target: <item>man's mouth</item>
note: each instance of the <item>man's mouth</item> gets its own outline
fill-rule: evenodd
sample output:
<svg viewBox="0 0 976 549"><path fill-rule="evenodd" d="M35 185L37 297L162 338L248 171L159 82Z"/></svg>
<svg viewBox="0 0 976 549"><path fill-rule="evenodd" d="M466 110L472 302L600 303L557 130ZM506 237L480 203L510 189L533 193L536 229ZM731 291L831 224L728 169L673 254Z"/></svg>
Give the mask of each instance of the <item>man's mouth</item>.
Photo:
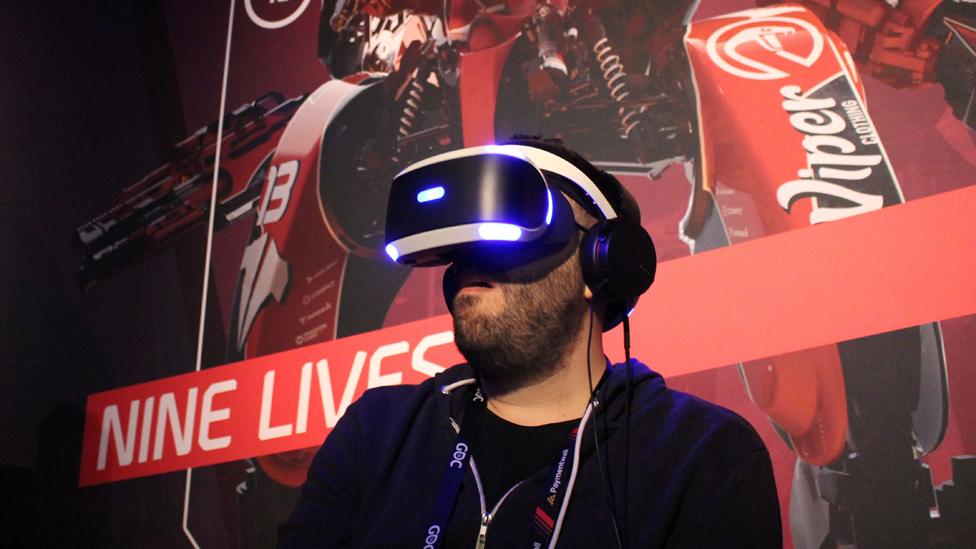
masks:
<svg viewBox="0 0 976 549"><path fill-rule="evenodd" d="M492 280L488 277L479 273L466 272L461 274L459 277L458 284L459 291L482 291L491 289L495 287L495 285Z"/></svg>

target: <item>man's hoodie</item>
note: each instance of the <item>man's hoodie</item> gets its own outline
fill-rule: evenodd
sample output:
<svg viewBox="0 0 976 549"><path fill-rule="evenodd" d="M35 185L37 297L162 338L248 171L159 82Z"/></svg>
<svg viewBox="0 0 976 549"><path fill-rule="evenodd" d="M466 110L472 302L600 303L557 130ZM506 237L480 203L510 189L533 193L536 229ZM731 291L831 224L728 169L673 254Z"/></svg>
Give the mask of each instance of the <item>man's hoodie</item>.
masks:
<svg viewBox="0 0 976 549"><path fill-rule="evenodd" d="M735 413L692 396L668 388L661 376L632 360L632 402L628 428L625 411L628 375L622 364L609 368L596 393L598 404L578 435L581 439L580 455L564 516L553 533L559 547L617 548L607 490L613 494L616 518L629 547L778 547L782 545L779 509L768 452L753 428ZM371 389L349 407L315 457L295 511L279 531L279 547L423 547L437 491L453 451L457 433L475 386L472 368L460 364L422 383ZM475 467L466 468L448 528L437 534L442 547L473 547L488 513L487 548L531 547L532 515L549 488L550 466L541 469L497 502L483 502ZM605 462L610 487L605 486L593 438L594 425L599 429L600 457Z"/></svg>

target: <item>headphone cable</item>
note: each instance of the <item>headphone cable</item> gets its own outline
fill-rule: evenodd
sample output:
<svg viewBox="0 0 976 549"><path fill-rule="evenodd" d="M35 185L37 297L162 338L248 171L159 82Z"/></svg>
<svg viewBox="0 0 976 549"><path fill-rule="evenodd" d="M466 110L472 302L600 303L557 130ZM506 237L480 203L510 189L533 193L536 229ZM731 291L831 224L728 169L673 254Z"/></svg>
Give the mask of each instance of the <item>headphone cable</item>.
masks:
<svg viewBox="0 0 976 549"><path fill-rule="evenodd" d="M624 541L626 546L629 519L628 514L629 492L629 471L630 437L631 409L633 394L633 369L630 354L630 334L629 317L624 314L623 321L623 328L625 359L625 365L627 372L627 378L625 408L624 441L623 475L623 509Z"/></svg>
<svg viewBox="0 0 976 549"><path fill-rule="evenodd" d="M597 413L593 413L592 422L594 443L599 466L601 471L601 477L611 519L612 527L618 549L623 549L624 545L621 536L616 514L612 489L609 479L609 470L606 463L602 457L598 435L598 424L596 420ZM595 390L593 385L590 356L592 343L593 310L591 301L589 311L589 316L587 346L587 372L590 394L590 404L596 412L598 404L595 400ZM604 421L607 415L604 413Z"/></svg>

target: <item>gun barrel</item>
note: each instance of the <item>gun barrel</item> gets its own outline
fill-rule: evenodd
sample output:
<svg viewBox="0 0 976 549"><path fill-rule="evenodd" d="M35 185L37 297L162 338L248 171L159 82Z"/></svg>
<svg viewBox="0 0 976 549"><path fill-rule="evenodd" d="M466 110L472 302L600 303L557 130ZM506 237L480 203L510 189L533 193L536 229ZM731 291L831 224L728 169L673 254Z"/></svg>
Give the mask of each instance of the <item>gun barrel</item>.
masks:
<svg viewBox="0 0 976 549"><path fill-rule="evenodd" d="M173 147L170 160L121 192L120 202L74 230L74 240L86 253L76 277L79 286L85 289L168 247L206 221L209 214L217 144L217 124L212 122ZM217 178L217 199L215 231L242 218L253 209L262 191L273 151L282 133L306 95L284 100L282 94L271 92L243 105L225 116L220 168Z"/></svg>

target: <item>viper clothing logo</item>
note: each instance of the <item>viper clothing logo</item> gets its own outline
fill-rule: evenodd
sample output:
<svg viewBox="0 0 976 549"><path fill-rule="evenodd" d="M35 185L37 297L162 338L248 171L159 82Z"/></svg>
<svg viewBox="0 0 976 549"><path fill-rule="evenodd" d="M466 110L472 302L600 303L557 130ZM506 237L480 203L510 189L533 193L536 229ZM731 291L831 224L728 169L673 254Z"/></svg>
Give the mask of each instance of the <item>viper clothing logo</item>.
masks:
<svg viewBox="0 0 976 549"><path fill-rule="evenodd" d="M903 202L893 171L883 154L876 131L847 78L843 74L839 74L806 92L794 84L781 87L782 105L789 117L790 125L803 136L802 145L806 154L806 165L797 170L798 178L781 184L776 193L778 203L786 211L791 211L793 204L800 198L813 198L809 221L813 224L832 221L880 209L885 206Z"/></svg>
<svg viewBox="0 0 976 549"><path fill-rule="evenodd" d="M706 47L709 58L723 70L739 77L755 80L774 80L790 76L795 65L805 68L811 67L820 57L824 48L823 34L811 23L800 18L781 15L802 10L798 8L779 8L767 10L754 10L749 12L752 17L723 26L707 38Z"/></svg>

